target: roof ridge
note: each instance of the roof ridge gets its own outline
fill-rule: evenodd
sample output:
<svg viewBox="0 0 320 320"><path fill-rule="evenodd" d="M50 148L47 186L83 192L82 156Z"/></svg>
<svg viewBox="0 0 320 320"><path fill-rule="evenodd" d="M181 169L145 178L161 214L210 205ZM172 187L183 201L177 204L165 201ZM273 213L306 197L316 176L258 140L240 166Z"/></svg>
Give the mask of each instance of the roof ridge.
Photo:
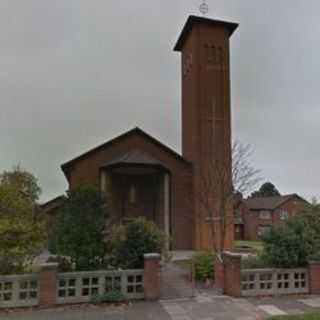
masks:
<svg viewBox="0 0 320 320"><path fill-rule="evenodd" d="M61 168L65 174L66 176L68 168L72 163L73 163L85 157L86 157L92 153L98 151L98 150L103 148L108 145L115 143L124 138L135 133L143 136L153 143L161 148L166 152L170 154L176 158L177 159L184 162L187 165L191 167L192 163L186 159L180 154L176 151L170 147L161 142L156 138L155 138L140 128L139 127L135 127L115 137L110 139L103 143L89 150L70 160L61 165Z"/></svg>

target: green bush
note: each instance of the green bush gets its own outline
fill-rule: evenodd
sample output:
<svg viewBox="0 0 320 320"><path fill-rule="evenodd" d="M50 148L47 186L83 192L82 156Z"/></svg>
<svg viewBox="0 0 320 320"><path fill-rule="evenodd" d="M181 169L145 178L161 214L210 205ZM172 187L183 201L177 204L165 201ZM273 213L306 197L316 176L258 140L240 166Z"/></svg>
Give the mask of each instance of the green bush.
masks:
<svg viewBox="0 0 320 320"><path fill-rule="evenodd" d="M263 236L264 246L263 257L267 263L274 267L283 268L293 268L305 266L307 262L308 251L307 247L308 247L303 231L302 226L296 225L295 226L291 225L292 226L287 226L272 228Z"/></svg>
<svg viewBox="0 0 320 320"><path fill-rule="evenodd" d="M51 257L46 261L49 263L57 263L58 265L58 272L69 272L73 271L73 269L72 262L70 258L59 256L55 256L57 257Z"/></svg>
<svg viewBox="0 0 320 320"><path fill-rule="evenodd" d="M214 277L214 262L215 254L212 252L207 251L209 252L199 252L193 255L192 260L192 261L194 265L195 277L197 281L204 281L207 279L213 279Z"/></svg>
<svg viewBox="0 0 320 320"><path fill-rule="evenodd" d="M274 267L285 268L289 268L302 267L306 265L309 259L318 259L320 256L320 205L308 205L299 214L288 220L287 224L283 226L271 228L263 237L264 246L263 257L267 262Z"/></svg>
<svg viewBox="0 0 320 320"><path fill-rule="evenodd" d="M112 228L110 243L109 243L111 254L113 257L115 266L125 269L138 269L143 268L144 262L143 254L150 253L162 253L165 247L166 237L164 233L154 223L143 218L138 218L122 226L116 226Z"/></svg>
<svg viewBox="0 0 320 320"><path fill-rule="evenodd" d="M103 263L106 247L103 234L106 222L107 214L105 206L105 202L99 191L94 186L88 185L82 185L68 192L63 208L58 214L54 232L55 238L53 242L56 246L55 254L62 256L68 256L75 265L76 271L86 271L99 269Z"/></svg>
<svg viewBox="0 0 320 320"><path fill-rule="evenodd" d="M118 291L114 290L116 291L111 291L102 295L97 295L93 297L92 296L91 303L95 304L106 303L117 303L126 302L127 300L126 296L119 291Z"/></svg>
<svg viewBox="0 0 320 320"><path fill-rule="evenodd" d="M241 268L244 269L259 269L266 268L270 267L270 266L266 260L261 256L259 255L260 256L255 256L243 257L241 260Z"/></svg>

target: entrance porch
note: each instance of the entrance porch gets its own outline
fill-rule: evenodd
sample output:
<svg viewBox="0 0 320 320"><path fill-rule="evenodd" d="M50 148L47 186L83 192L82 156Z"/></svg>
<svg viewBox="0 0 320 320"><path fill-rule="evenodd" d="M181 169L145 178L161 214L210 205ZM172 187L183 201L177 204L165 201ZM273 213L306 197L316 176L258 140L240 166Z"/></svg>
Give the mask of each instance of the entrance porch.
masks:
<svg viewBox="0 0 320 320"><path fill-rule="evenodd" d="M171 235L171 221L170 198L170 171L159 162L136 151L125 155L120 158L107 163L100 168L100 172L101 190L106 194L110 215L113 224L124 224L131 220L139 217L143 217L156 223L159 228L165 232L169 238Z"/></svg>

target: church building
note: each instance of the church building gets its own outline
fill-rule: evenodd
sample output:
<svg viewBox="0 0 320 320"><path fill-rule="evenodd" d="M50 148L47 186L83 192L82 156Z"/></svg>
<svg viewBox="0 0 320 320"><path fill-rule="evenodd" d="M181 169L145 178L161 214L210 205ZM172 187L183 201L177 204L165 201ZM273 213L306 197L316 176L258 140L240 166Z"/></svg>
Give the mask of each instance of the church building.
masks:
<svg viewBox="0 0 320 320"><path fill-rule="evenodd" d="M226 224L225 237L225 248L232 249L234 235L232 201L228 196L232 189L231 174L231 140L229 39L238 26L234 23L209 19L190 15L173 49L181 55L182 111L182 155L171 149L139 128L135 128L84 153L61 166L71 190L81 184L93 184L99 187L103 193L108 194L109 204L112 223L125 223L131 219L142 216L155 222L172 239L171 250L203 249L212 248L214 234L221 233L221 217L209 215L203 203L203 196L214 206L218 199L225 199L224 208L230 222ZM207 189L203 179L219 184L217 176L223 172L223 187Z"/></svg>

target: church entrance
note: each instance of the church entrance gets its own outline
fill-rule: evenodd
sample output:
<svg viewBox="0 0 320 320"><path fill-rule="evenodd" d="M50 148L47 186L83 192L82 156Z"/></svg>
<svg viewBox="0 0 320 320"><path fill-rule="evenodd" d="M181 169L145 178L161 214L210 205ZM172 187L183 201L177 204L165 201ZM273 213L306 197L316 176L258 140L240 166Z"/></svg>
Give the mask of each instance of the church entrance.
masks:
<svg viewBox="0 0 320 320"><path fill-rule="evenodd" d="M170 198L170 172L165 168L159 165L128 163L117 163L117 165L112 165L108 166L101 171L101 188L106 194L109 209L113 223L126 224L131 220L139 217L143 217L156 223L157 226L166 233L169 238L171 235L171 229L170 225L171 221Z"/></svg>

